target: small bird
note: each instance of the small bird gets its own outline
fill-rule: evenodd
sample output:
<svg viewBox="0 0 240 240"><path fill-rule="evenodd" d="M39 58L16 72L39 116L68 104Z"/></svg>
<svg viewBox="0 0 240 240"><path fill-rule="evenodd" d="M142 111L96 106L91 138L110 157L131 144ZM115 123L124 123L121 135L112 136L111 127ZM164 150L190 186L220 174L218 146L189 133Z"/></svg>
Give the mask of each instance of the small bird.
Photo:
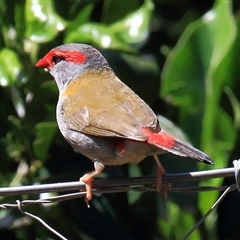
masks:
<svg viewBox="0 0 240 240"><path fill-rule="evenodd" d="M184 157L189 157L207 164L215 164L209 156L197 149L175 138L161 129L159 121L152 109L136 94L116 76L106 60L99 51L89 45L76 43L71 43L56 47L51 50L41 59L37 62L36 67L45 68L52 75L56 82L59 92L59 97L56 112L56 116L59 128L66 141L78 152L84 155L93 161L95 170L84 175L80 180L86 183L86 200L89 201L92 197L92 178L103 171L105 165L120 165L128 163L137 163L149 156L156 156L163 153L169 152ZM158 162L159 173L164 174L164 170Z"/></svg>

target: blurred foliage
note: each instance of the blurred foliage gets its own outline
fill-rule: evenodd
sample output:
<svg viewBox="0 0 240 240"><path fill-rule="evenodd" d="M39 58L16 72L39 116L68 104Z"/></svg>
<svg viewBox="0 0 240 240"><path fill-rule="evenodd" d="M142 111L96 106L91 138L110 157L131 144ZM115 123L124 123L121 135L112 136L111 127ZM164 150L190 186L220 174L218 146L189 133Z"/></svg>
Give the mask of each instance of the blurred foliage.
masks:
<svg viewBox="0 0 240 240"><path fill-rule="evenodd" d="M58 96L58 92L54 82L50 75L34 67L35 63L54 46L70 42L79 42L91 44L101 50L118 76L146 101L150 104L156 113L165 116L160 118L163 127L180 138L186 139L210 155L216 161L216 166L208 166L167 154L160 157L168 173L228 167L235 158L239 158L240 94L240 4L238 0L195 1L137 0L126 1L120 0L71 0L67 1L15 0L0 0L1 25L0 38L0 107L1 111L0 124L0 154L1 158L0 179L1 186L27 185L61 181L76 181L85 172L93 169L92 163L84 157L75 153L63 139L57 128L55 117L55 109ZM69 239L179 239L194 225L215 201L219 193L170 194L167 200L157 193L135 193L131 192L94 197L89 210L82 199L66 202L48 207L31 206L27 210L42 218ZM238 194L232 194L219 208L218 213L211 214L204 224L189 239L239 239L240 199ZM55 238L49 231L34 221L30 221L16 211L0 211L0 239L46 239ZM103 174L107 177L128 176L155 174L156 168L154 161L146 160L137 165L129 165L118 167L107 167ZM212 185L221 185L221 179L207 181L199 184ZM1 197L1 203L14 202L16 197ZM23 199L39 197L24 195ZM225 224L225 218L231 225ZM231 183L231 179L224 182Z"/></svg>

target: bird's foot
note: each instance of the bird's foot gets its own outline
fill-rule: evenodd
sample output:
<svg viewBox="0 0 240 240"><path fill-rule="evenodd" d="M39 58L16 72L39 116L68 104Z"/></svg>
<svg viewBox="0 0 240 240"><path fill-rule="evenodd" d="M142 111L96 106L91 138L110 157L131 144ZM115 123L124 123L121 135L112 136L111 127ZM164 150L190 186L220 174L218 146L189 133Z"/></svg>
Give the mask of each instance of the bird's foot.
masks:
<svg viewBox="0 0 240 240"><path fill-rule="evenodd" d="M92 187L93 177L98 174L101 173L104 168L104 165L100 162L95 161L94 164L94 166L95 170L86 174L80 178L80 182L81 181L85 183L86 191L85 201L87 205L88 208L90 208L89 202L92 198Z"/></svg>
<svg viewBox="0 0 240 240"><path fill-rule="evenodd" d="M88 176L90 175L89 174L85 174L84 176L80 178L80 181L85 183L86 193L86 197L85 195L84 199L86 203L88 208L90 208L90 206L89 202L92 198L92 186L93 178Z"/></svg>

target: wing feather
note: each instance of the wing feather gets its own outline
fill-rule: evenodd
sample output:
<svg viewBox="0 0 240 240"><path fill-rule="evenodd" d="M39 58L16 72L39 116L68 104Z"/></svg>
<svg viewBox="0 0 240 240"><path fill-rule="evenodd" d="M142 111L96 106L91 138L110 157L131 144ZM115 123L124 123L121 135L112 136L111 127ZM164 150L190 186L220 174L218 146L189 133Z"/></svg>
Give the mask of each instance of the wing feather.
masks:
<svg viewBox="0 0 240 240"><path fill-rule="evenodd" d="M149 106L137 95L116 77L111 73L109 77L109 73L103 76L99 76L99 74L94 77L92 72L90 76L85 76L81 77L81 80L71 83L68 87L68 89L73 88L78 90L63 100L63 111L65 124L71 130L83 132L87 134L106 137L122 137L142 141L147 139L146 133L141 129L146 127L150 128L154 131L160 131L160 127L156 116ZM85 83L81 85L78 81L82 81ZM112 81L114 81L114 87L112 87ZM88 84L84 82L88 80ZM116 79L112 79L113 76Z"/></svg>

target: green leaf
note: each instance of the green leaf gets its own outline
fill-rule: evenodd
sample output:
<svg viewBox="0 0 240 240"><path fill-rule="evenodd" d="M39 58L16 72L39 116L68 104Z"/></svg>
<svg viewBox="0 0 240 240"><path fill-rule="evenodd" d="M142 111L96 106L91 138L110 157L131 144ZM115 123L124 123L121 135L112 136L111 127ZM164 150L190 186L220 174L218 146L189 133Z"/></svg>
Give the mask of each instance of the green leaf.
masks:
<svg viewBox="0 0 240 240"><path fill-rule="evenodd" d="M212 9L205 14L202 18L190 24L181 37L177 45L170 54L168 58L162 74L162 90L161 94L174 104L180 106L181 125L188 134L196 138L195 142L199 143L201 141L203 149L207 152L214 158L218 151L222 146L223 142L227 140L225 148L225 153L229 152L229 146L232 146L235 139L232 122L225 112L221 109L220 100L223 84L230 84L229 76L231 76L229 68L231 60L231 51L236 35L236 24L232 15L231 1L217 1ZM225 129L225 125L229 132L229 136L225 136L223 133L219 134L219 128ZM202 139L199 138L202 132Z"/></svg>
<svg viewBox="0 0 240 240"><path fill-rule="evenodd" d="M63 20L55 11L53 5L53 1L44 1L36 0L34 1L26 1L25 10L26 28L26 32L25 34L26 38L31 40L32 41L40 43L51 41L58 33L60 31L64 30L66 26L66 21Z"/></svg>
<svg viewBox="0 0 240 240"><path fill-rule="evenodd" d="M122 42L118 40L114 34L109 28L109 27L102 24L96 23L86 23L73 30L69 31L65 39L65 42L85 42L93 44L102 48L106 48L121 49L129 50L129 48Z"/></svg>
<svg viewBox="0 0 240 240"><path fill-rule="evenodd" d="M52 122L41 122L36 125L36 138L33 143L33 146L34 152L37 158L38 158L41 160L45 160L48 155L48 151L51 144L54 136L56 132L57 128L57 124Z"/></svg>
<svg viewBox="0 0 240 240"><path fill-rule="evenodd" d="M0 52L0 85L5 87L11 85L16 82L18 78L23 67L20 60L18 56L15 52L10 49L6 48L3 48Z"/></svg>
<svg viewBox="0 0 240 240"><path fill-rule="evenodd" d="M141 3L142 5L141 1L137 0L132 0L127 2L127 8L125 3L124 5L122 0L107 0L103 6L102 17L101 15L102 22L106 24L110 24L115 22L123 18L128 14L134 11L138 8Z"/></svg>
<svg viewBox="0 0 240 240"><path fill-rule="evenodd" d="M146 102L149 104L153 103L158 99L159 87L160 86L159 79L160 70L155 60L156 59L140 56L135 54L127 53L119 53L119 51L105 51L101 51L106 58L113 69L117 76Z"/></svg>
<svg viewBox="0 0 240 240"><path fill-rule="evenodd" d="M165 218L159 218L159 222L158 223L162 233L165 238L163 239L173 239L173 237L173 236L177 236L177 238L174 237L174 239L182 239L186 235L187 231L191 229L191 226L194 226L196 214L192 210L194 209L189 209L189 213L183 210L185 209L180 208L174 203L170 202L172 201L167 201L167 211L168 211ZM196 230L189 239L200 239L199 236L199 232ZM187 197L185 200L187 201Z"/></svg>
<svg viewBox="0 0 240 240"><path fill-rule="evenodd" d="M237 131L240 127L240 104L233 92L232 92L230 88L226 87L225 86L224 90L228 96L231 102L234 113L234 124L236 130L237 128Z"/></svg>
<svg viewBox="0 0 240 240"><path fill-rule="evenodd" d="M107 25L99 23L93 23L89 22L81 25L75 29L72 26L75 26L75 22L70 24L70 28L64 42L86 42L104 48L119 49L127 51L132 51L129 45L132 44L142 44L147 37L149 33L149 27L153 9L153 5L150 0L146 0L141 8L115 23L110 25Z"/></svg>
<svg viewBox="0 0 240 240"><path fill-rule="evenodd" d="M89 21L90 16L92 12L94 5L92 4L88 4L88 5L83 8L83 9L79 11L78 15L75 17L74 21L68 23L68 27L67 30L69 33L72 32L76 31L77 28L82 25ZM68 36L68 33L67 34Z"/></svg>
<svg viewBox="0 0 240 240"><path fill-rule="evenodd" d="M206 102L203 121L203 133L202 144L205 149L210 149L212 145L215 138L215 128L217 128L219 119L216 115L215 110L220 107L219 104L223 83L227 82L228 75L227 68L220 66L225 57L230 50L236 36L236 26L235 21L232 15L231 1L218 1L215 5L213 10L205 15L205 19L209 20L209 35L211 32L212 42L213 42L211 50L210 61L208 70L206 74L205 85L206 83ZM223 140L220 135L218 139L221 141ZM229 128L232 127L232 123L229 123ZM228 143L233 139L229 137ZM222 125L223 129L226 125Z"/></svg>
<svg viewBox="0 0 240 240"><path fill-rule="evenodd" d="M154 7L152 1L148 0L145 0L145 1L142 7L141 7L136 11L130 14L121 20L115 23L110 26L110 31L114 32L115 36L127 44L138 44L143 43L146 39L149 33L150 22L151 20L152 14Z"/></svg>

